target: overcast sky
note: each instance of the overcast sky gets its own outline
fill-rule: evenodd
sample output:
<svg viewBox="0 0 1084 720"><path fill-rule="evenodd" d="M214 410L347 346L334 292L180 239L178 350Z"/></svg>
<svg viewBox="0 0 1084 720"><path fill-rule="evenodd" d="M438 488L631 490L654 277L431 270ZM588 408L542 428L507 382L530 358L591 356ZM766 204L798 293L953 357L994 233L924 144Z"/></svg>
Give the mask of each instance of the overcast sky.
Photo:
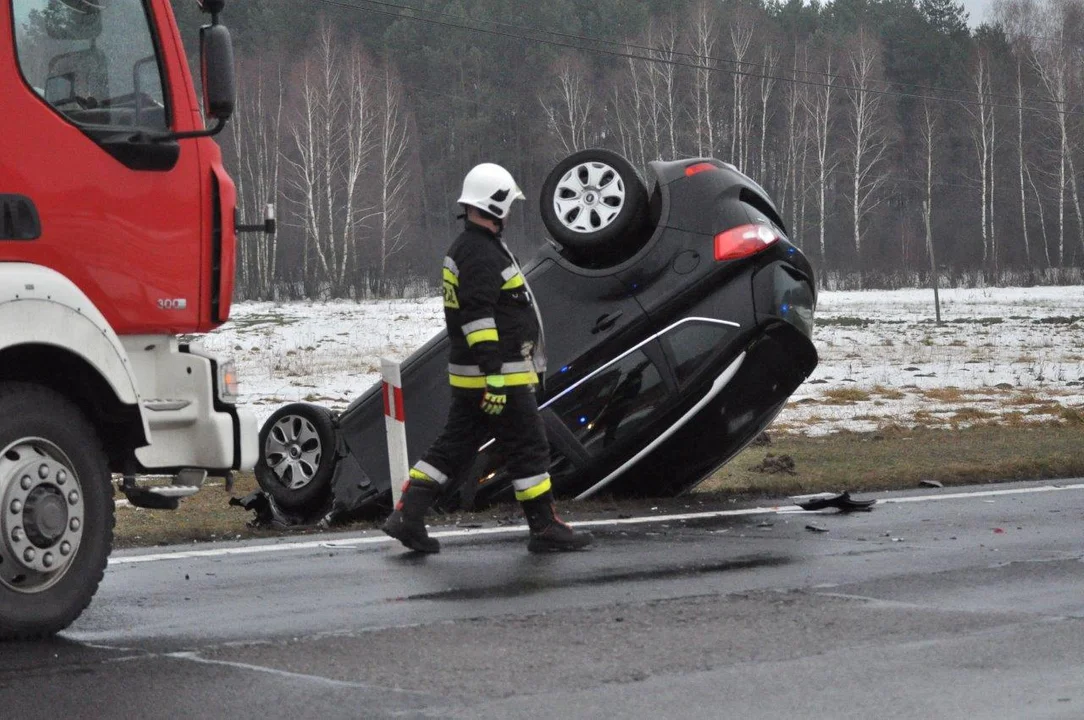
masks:
<svg viewBox="0 0 1084 720"><path fill-rule="evenodd" d="M990 19L989 16L992 10L993 0L963 0L964 7L969 13L970 26L975 27Z"/></svg>

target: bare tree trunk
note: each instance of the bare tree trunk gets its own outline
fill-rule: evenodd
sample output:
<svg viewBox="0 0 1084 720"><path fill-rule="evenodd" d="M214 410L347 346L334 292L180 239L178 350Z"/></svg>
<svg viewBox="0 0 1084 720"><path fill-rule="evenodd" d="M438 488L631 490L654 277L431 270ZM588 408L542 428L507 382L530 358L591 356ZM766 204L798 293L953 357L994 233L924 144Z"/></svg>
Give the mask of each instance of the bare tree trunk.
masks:
<svg viewBox="0 0 1084 720"><path fill-rule="evenodd" d="M410 183L410 175L407 163L409 148L409 136L407 124L402 116L401 102L402 92L396 79L392 77L390 69L385 66L381 126L380 154L381 158L380 182L379 231L380 257L380 278L382 285L387 283L388 260L408 246L403 224L409 205L407 196Z"/></svg>
<svg viewBox="0 0 1084 720"><path fill-rule="evenodd" d="M936 266L934 260L934 248L931 227L932 223L933 197L932 187L934 160L934 147L936 135L936 118L930 108L930 102L927 98L923 103L923 125L921 129L921 135L922 145L925 157L925 176L924 181L925 196L923 204L924 221L926 232L926 247L931 260L932 272L936 273Z"/></svg>
<svg viewBox="0 0 1084 720"><path fill-rule="evenodd" d="M1020 207L1021 212L1022 234L1027 266L1031 267L1031 251L1028 232L1028 225L1027 204L1025 190L1025 158L1023 134L1023 93L1022 72L1023 58L1018 52L1017 57L1017 72L1018 130L1017 141L1019 173Z"/></svg>
<svg viewBox="0 0 1084 720"><path fill-rule="evenodd" d="M676 132L678 116L678 108L676 68L675 62L678 37L676 26L671 21L664 30L658 46L657 57L664 62L656 64L663 81L664 90L663 105L663 113L665 120L669 146L669 160L677 159L678 155L676 136Z"/></svg>
<svg viewBox="0 0 1084 720"><path fill-rule="evenodd" d="M990 73L988 52L980 47L977 57L973 79L978 99L977 107L967 110L975 121L972 131L972 137L975 147L980 171L981 223L982 255L983 266L986 267L991 255L989 225L989 170L992 152L992 131L991 126L993 113L990 104Z"/></svg>
<svg viewBox="0 0 1084 720"><path fill-rule="evenodd" d="M350 57L349 70L346 81L346 127L343 131L345 136L345 176L342 188L342 203L345 208L341 230L343 257L336 281L337 286L341 289L347 285L347 272L351 250L358 257L360 241L360 227L364 221L356 219L360 212L356 207L360 179L375 146L370 82L364 60L359 49L355 48Z"/></svg>
<svg viewBox="0 0 1084 720"><path fill-rule="evenodd" d="M573 65L572 61L566 60L559 65L556 75L556 100L548 103L542 98L538 98L547 119L547 127L560 143L564 154L568 155L588 147L588 132L592 103L590 91L582 69Z"/></svg>
<svg viewBox="0 0 1084 720"><path fill-rule="evenodd" d="M769 46L765 48L763 57L765 70L761 82L761 126L759 154L759 172L758 181L764 184L766 175L766 141L771 117L768 110L770 100L776 81L774 75L779 58L779 54Z"/></svg>
<svg viewBox="0 0 1084 720"><path fill-rule="evenodd" d="M884 130L880 108L882 96L869 91L876 80L876 62L880 51L873 45L873 38L863 29L859 34L857 47L850 53L851 82L853 89L849 89L853 183L852 187L853 239L856 255L861 263L863 220L883 200L879 193L887 177L880 167L889 145Z"/></svg>
<svg viewBox="0 0 1084 720"><path fill-rule="evenodd" d="M1050 2L1044 10L1046 21L1040 29L1041 35L1037 35L1032 46L1032 61L1047 94L1054 107L1054 119L1059 132L1058 187L1058 232L1057 265L1063 267L1065 256L1065 206L1066 166L1069 160L1070 149L1067 117L1068 101L1067 94L1068 76L1071 71L1069 53L1065 36L1065 24L1062 9L1058 3Z"/></svg>
<svg viewBox="0 0 1084 720"><path fill-rule="evenodd" d="M694 80L696 121L695 128L698 155L702 157L714 155L715 150L714 125L712 114L712 72L716 65L713 57L716 40L715 27L711 6L705 1L697 6L694 22L693 51L697 67Z"/></svg>
<svg viewBox="0 0 1084 720"><path fill-rule="evenodd" d="M752 19L744 12L738 10L738 16L731 21L730 28L731 47L735 61L735 70L733 74L733 91L731 137L731 160L743 172L747 170L747 136L745 132L747 111L746 94L748 78L743 68L744 61L750 47L753 34Z"/></svg>
<svg viewBox="0 0 1084 720"><path fill-rule="evenodd" d="M1029 166L1025 165L1025 173L1029 184L1035 196L1040 222L1040 226L1042 237L1042 245L1047 268L1052 267L1052 261L1049 246L1049 240L1045 220L1045 213L1043 205L1042 197L1037 188L1031 175Z"/></svg>
<svg viewBox="0 0 1084 720"><path fill-rule="evenodd" d="M826 194L829 174L833 172L836 164L835 154L831 149L831 137L834 125L833 100L833 91L835 87L832 50L829 46L826 51L825 66L825 81L820 85L812 88L806 97L806 109L812 120L813 128L814 149L817 167L819 248L822 265L826 263L826 245L825 232L826 210Z"/></svg>
<svg viewBox="0 0 1084 720"><path fill-rule="evenodd" d="M999 270L999 249L997 245L995 222L996 217L994 213L996 193L996 161L997 137L996 114L995 109L990 107L990 131L989 180L990 186L988 216L989 215L991 260L995 278Z"/></svg>

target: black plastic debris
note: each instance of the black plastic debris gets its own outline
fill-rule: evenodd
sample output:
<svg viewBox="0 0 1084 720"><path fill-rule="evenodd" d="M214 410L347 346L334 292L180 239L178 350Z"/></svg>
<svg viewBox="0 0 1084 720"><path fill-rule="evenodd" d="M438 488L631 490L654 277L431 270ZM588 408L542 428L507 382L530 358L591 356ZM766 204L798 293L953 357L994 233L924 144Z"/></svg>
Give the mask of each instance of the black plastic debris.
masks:
<svg viewBox="0 0 1084 720"><path fill-rule="evenodd" d="M248 524L254 528L270 528L279 529L311 527L316 525L327 512L307 516L287 511L279 507L272 497L263 491L257 490L241 498L230 497L229 506L236 506L255 513L255 517Z"/></svg>
<svg viewBox="0 0 1084 720"><path fill-rule="evenodd" d="M798 502L797 505L804 510L813 511L834 508L842 512L871 511L877 500L853 500L848 491L837 495L815 497L803 502Z"/></svg>
<svg viewBox="0 0 1084 720"><path fill-rule="evenodd" d="M810 531L820 533L827 533L829 530L825 527L813 524L807 524L804 528Z"/></svg>
<svg viewBox="0 0 1084 720"><path fill-rule="evenodd" d="M943 485L940 481L927 479L920 482L921 485L926 487L943 488Z"/></svg>

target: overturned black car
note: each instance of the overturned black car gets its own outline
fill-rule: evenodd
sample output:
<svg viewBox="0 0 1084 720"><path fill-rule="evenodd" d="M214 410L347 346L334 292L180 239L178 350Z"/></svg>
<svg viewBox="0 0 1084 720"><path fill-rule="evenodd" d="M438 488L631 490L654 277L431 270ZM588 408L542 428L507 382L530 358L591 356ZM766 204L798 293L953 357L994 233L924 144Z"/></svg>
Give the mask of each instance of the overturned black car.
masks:
<svg viewBox="0 0 1084 720"><path fill-rule="evenodd" d="M623 496L666 496L688 491L732 458L768 426L797 387L810 375L819 361L811 339L816 295L812 268L802 253L788 240L781 217L763 189L731 165L712 159L652 163L650 193L628 161L609 151L587 150L568 157L551 172L542 189L541 212L553 239L523 269L542 313L549 365L539 397L551 445L553 488L558 496L584 498L600 493ZM257 478L262 489L285 511L339 515L379 514L390 509L392 479L389 474L382 391L379 382L339 415L311 404L290 404L278 410L261 429ZM412 460L425 450L442 427L451 396L447 378L447 338L442 332L401 364L408 442ZM484 444L470 473L453 481L441 504L447 509L476 507L513 497L512 489L503 472L499 446Z"/></svg>

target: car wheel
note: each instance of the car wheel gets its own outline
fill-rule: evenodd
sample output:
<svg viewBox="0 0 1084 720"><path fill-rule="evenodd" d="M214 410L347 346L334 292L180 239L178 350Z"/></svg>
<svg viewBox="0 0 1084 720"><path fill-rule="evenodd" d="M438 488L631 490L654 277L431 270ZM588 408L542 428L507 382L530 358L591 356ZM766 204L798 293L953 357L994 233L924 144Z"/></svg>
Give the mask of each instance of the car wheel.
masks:
<svg viewBox="0 0 1084 720"><path fill-rule="evenodd" d="M293 403L280 408L264 424L260 431L259 440L261 452L255 470L257 480L261 488L271 496L281 508L288 510L313 510L328 499L336 460L336 429L332 413L324 407L303 403Z"/></svg>
<svg viewBox="0 0 1084 720"><path fill-rule="evenodd" d="M81 411L65 397L45 387L11 382L0 386L0 639L31 638L52 635L70 625L88 605L102 580L112 545L115 509L108 464L97 433Z"/></svg>
<svg viewBox="0 0 1084 720"><path fill-rule="evenodd" d="M542 189L540 207L544 224L554 239L577 260L593 264L621 261L637 250L647 214L647 194L643 182L631 164L618 154L602 149L589 149L571 155L556 166L547 177Z"/></svg>

